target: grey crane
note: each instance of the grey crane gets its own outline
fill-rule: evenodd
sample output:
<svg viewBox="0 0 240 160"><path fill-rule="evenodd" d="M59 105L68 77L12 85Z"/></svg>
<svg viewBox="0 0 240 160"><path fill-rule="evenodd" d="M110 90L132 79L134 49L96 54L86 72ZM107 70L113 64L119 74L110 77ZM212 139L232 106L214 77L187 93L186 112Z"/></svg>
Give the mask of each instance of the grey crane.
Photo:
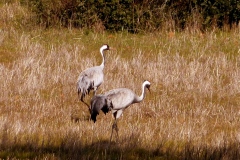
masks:
<svg viewBox="0 0 240 160"><path fill-rule="evenodd" d="M94 122L95 123L96 122L96 118L100 111L101 109L105 114L112 110L113 117L115 118L114 122L112 126L112 130L111 134L110 141L111 142L113 131L115 129L117 134L117 138L118 138L118 134L117 119L122 115L123 111L127 108L132 104L141 102L144 99L145 95L145 91L146 87L150 92L150 82L148 81L144 81L142 85L142 92L140 96L136 95L133 91L127 88L119 88L111 90L101 95L95 95L91 100L91 118Z"/></svg>
<svg viewBox="0 0 240 160"><path fill-rule="evenodd" d="M100 48L100 52L102 56L102 62L100 66L96 66L89 68L88 68L81 72L79 76L77 81L77 85L78 95L81 101L88 106L89 112L90 110L90 106L84 101L84 97L92 90L94 90L94 95L96 95L96 92L98 88L102 83L104 78L104 74L103 71L105 63L105 58L104 51L109 50L110 50L110 47L106 44L105 44Z"/></svg>

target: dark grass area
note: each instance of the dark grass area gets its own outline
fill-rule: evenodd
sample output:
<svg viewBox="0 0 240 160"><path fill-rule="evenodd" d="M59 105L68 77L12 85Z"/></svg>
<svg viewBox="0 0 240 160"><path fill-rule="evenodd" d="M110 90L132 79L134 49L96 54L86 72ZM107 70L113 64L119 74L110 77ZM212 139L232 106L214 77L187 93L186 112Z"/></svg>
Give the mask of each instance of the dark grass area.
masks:
<svg viewBox="0 0 240 160"><path fill-rule="evenodd" d="M22 159L41 159L50 157L60 159L174 159L178 160L182 159L193 160L207 160L234 159L236 160L240 158L240 146L237 142L229 145L225 145L221 147L194 146L190 143L187 143L183 146L173 146L166 148L161 144L153 150L139 147L133 144L126 147L122 147L121 144L113 142L109 145L109 141L101 141L95 142L89 145L82 145L81 143L75 144L64 143L57 147L55 146L35 146L32 144L19 145L8 147L1 146L0 154L0 158L5 159L11 158Z"/></svg>

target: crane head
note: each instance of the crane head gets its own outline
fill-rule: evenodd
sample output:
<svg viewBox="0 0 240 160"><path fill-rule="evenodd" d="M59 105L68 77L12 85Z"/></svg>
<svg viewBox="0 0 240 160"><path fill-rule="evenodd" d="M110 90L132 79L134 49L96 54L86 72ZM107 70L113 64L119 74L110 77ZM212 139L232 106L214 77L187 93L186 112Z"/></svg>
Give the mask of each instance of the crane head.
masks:
<svg viewBox="0 0 240 160"><path fill-rule="evenodd" d="M108 44L105 44L99 49L103 51L106 50L110 50L110 48Z"/></svg>
<svg viewBox="0 0 240 160"><path fill-rule="evenodd" d="M104 44L100 49L100 51L111 50L117 50L115 48L111 47L110 48L108 44Z"/></svg>
<svg viewBox="0 0 240 160"><path fill-rule="evenodd" d="M145 80L144 83L145 87L150 91L148 92L152 92L150 90L150 87L151 83L149 81Z"/></svg>

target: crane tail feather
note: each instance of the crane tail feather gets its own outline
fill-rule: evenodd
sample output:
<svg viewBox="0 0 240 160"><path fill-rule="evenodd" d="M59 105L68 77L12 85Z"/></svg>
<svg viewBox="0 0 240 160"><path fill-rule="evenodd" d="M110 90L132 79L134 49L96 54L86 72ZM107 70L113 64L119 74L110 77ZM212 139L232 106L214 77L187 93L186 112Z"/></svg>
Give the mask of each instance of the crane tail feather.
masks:
<svg viewBox="0 0 240 160"><path fill-rule="evenodd" d="M96 95L98 96L94 96L91 101L91 118L94 122L95 124L96 120L97 114L98 116L101 109L104 113L105 114L109 112L112 108L112 102L104 96L102 95Z"/></svg>
<svg viewBox="0 0 240 160"><path fill-rule="evenodd" d="M83 76L79 77L77 84L78 97L81 98L82 101L84 97L90 93L90 91L94 89L94 83L93 81L89 81L91 80L86 76Z"/></svg>

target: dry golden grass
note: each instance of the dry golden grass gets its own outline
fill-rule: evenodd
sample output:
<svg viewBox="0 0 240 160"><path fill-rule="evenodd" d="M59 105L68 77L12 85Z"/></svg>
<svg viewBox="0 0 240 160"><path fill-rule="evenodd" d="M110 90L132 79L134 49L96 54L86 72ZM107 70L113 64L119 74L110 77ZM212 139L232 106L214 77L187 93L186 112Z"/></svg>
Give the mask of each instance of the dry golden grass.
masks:
<svg viewBox="0 0 240 160"><path fill-rule="evenodd" d="M213 31L203 34L199 32L171 33L163 32L151 34L135 35L124 33L97 33L75 30L57 30L53 29L47 30L37 29L23 32L11 27L0 28L0 91L0 158L73 159L220 159L239 159L240 155L239 149L240 135L240 65L240 28L230 32ZM123 87L130 88L140 95L143 80L150 80L152 93L147 93L146 97L142 103L132 105L123 114L118 123L120 136L119 143L113 142L108 149L108 141L110 136L113 119L110 113L105 116L102 112L95 123L88 121L89 115L87 108L77 98L76 82L80 72L84 69L101 63L101 57L99 53L99 48L104 42L117 49L106 53L105 81L99 89L98 94L114 88ZM80 120L76 123L71 120L71 115ZM1 12L5 11L7 6L1 6ZM9 7L8 12L14 13Z"/></svg>

